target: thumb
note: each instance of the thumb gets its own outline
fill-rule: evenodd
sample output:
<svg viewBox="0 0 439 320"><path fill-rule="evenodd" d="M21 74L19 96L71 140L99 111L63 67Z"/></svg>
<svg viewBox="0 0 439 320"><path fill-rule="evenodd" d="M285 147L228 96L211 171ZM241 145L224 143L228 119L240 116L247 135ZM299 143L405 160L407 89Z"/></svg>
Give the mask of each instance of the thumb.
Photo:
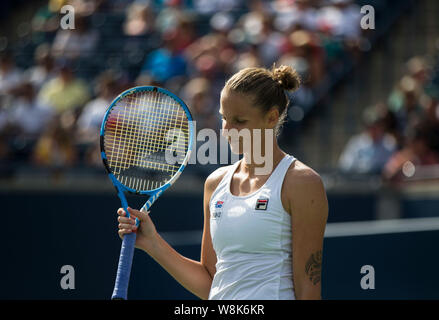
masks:
<svg viewBox="0 0 439 320"><path fill-rule="evenodd" d="M127 209L131 217L132 216L138 218L138 220L143 221L145 221L147 218L147 214L148 216L149 212L147 213L134 209L133 209L130 207L127 208Z"/></svg>

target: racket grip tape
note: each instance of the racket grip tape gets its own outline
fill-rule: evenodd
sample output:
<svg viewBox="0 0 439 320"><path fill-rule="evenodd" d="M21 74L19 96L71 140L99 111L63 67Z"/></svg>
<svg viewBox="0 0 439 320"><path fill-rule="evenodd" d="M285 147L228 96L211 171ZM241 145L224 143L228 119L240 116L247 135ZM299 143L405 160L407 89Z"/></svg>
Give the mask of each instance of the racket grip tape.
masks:
<svg viewBox="0 0 439 320"><path fill-rule="evenodd" d="M112 296L112 300L127 300L127 295L130 276L133 258L135 247L136 238L136 234L137 233L134 232L124 235L122 243L119 261L115 284L114 290Z"/></svg>

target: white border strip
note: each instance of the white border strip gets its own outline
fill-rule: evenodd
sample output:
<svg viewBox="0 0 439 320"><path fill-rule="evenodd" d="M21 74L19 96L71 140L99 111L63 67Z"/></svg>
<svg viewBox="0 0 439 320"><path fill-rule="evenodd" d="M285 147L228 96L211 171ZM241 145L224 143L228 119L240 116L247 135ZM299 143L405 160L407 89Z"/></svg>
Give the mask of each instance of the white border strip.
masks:
<svg viewBox="0 0 439 320"><path fill-rule="evenodd" d="M353 236L374 235L379 234L402 233L428 231L439 230L439 217L433 217L431 218L421 218L399 219L380 220L370 221L351 222L331 223L327 224L325 232L325 238Z"/></svg>
<svg viewBox="0 0 439 320"><path fill-rule="evenodd" d="M357 236L384 234L416 232L439 230L439 217L434 217L430 218L421 218L397 219L353 222L328 223L325 232L325 238ZM202 230L189 230L185 231L163 232L159 234L171 245L179 246L200 245L202 237Z"/></svg>

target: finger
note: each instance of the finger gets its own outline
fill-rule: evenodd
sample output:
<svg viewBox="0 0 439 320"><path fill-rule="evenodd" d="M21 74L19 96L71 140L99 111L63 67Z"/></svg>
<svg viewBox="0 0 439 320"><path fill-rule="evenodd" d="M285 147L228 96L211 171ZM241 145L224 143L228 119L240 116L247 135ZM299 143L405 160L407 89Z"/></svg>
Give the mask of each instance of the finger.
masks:
<svg viewBox="0 0 439 320"><path fill-rule="evenodd" d="M119 208L117 211L117 214L120 216L125 216L126 214L123 208Z"/></svg>
<svg viewBox="0 0 439 320"><path fill-rule="evenodd" d="M125 234L129 234L133 232L130 230L124 229L122 229L118 231L118 234L121 239L123 239L123 237Z"/></svg>
<svg viewBox="0 0 439 320"><path fill-rule="evenodd" d="M150 213L150 211L147 211L145 208L147 207L143 206L140 211L146 213L148 216Z"/></svg>
<svg viewBox="0 0 439 320"><path fill-rule="evenodd" d="M137 210L133 209L129 207L128 206L128 210L129 214L136 218L137 218L141 221L145 221L149 212L147 213Z"/></svg>
<svg viewBox="0 0 439 320"><path fill-rule="evenodd" d="M128 217L119 216L117 220L121 223L135 224L133 223L135 223L135 219L131 217L128 218Z"/></svg>
<svg viewBox="0 0 439 320"><path fill-rule="evenodd" d="M137 227L136 226L132 224L120 223L118 226L121 231L123 229L128 230L135 230Z"/></svg>

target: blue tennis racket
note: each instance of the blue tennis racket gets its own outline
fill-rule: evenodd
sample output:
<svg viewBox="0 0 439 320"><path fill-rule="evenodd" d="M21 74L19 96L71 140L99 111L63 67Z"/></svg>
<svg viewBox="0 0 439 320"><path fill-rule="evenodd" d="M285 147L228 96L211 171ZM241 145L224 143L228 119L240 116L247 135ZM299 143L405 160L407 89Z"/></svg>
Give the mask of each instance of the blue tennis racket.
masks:
<svg viewBox="0 0 439 320"><path fill-rule="evenodd" d="M108 109L103 120L100 134L101 154L104 165L121 201L122 206L129 217L127 200L124 193L128 192L143 195L148 195L149 199L141 209L145 213L163 192L173 184L180 175L187 163L190 155L194 137L194 128L190 111L182 100L167 90L158 87L148 86L142 86L127 90L120 94L112 103ZM127 299L128 287L136 238L136 233L124 235L121 249L114 290L111 299ZM136 220L137 226L140 221Z"/></svg>

